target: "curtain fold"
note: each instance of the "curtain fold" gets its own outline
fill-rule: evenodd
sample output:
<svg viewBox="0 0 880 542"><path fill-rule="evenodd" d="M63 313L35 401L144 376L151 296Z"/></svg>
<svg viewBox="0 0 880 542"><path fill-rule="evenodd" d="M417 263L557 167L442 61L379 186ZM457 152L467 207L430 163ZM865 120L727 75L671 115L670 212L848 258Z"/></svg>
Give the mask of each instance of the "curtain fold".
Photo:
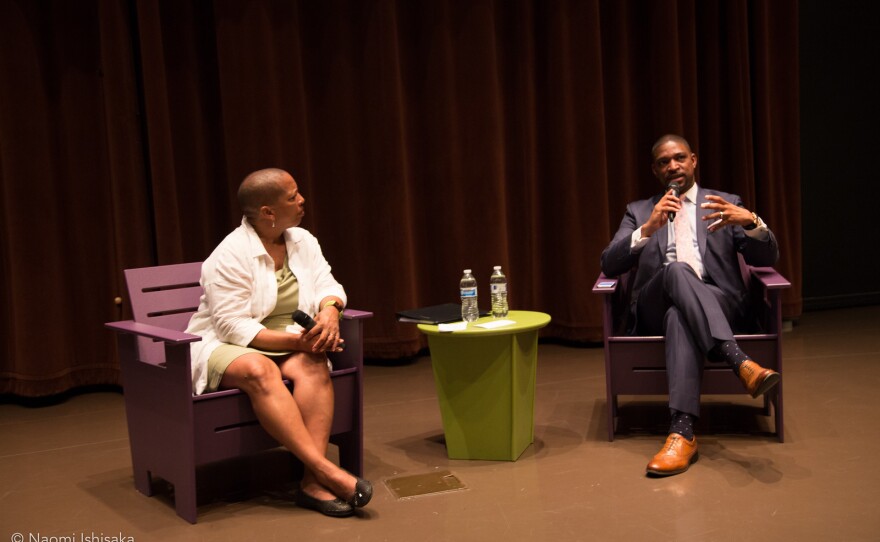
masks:
<svg viewBox="0 0 880 542"><path fill-rule="evenodd" d="M146 193L128 17L125 4L106 2L52 4L0 1L0 187L0 214L2 218L0 326L4 339L4 355L0 361L0 393L28 396L49 395L80 386L119 383L114 339L103 331L102 322L124 317L122 268L149 264L152 235Z"/></svg>
<svg viewBox="0 0 880 542"><path fill-rule="evenodd" d="M366 356L387 359L412 355L427 345L414 326L396 323L396 310L455 301L462 268L475 270L483 307L488 307L488 278L493 265L502 265L509 279L511 308L546 311L554 318L542 336L577 341L601 340L601 305L589 289L599 270L599 255L616 229L627 202L661 190L650 170L650 146L660 134L676 131L690 140L699 156L699 182L738 194L774 228L783 250L778 269L795 283L784 298L787 317L801 313L801 250L796 1L464 1L416 2L383 0L158 2L131 0L88 0L76 4L0 0L0 189L2 291L0 321L8 341L0 367L0 392L37 397L83 385L119 382L113 338L100 324L127 316L121 272L124 268L202 260L240 220L234 192L246 173L264 167L283 167L295 176L307 201L303 226L317 235L337 277L349 291L350 305L376 313L366 326Z"/></svg>

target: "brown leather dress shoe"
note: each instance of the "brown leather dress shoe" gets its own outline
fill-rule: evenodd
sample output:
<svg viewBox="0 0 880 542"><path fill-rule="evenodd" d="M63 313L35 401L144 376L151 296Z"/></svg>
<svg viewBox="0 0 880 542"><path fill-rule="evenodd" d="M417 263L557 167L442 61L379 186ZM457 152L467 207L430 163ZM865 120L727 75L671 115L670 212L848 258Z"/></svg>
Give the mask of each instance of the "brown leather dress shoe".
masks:
<svg viewBox="0 0 880 542"><path fill-rule="evenodd" d="M698 457L697 450L698 449L695 436L691 441L686 440L683 436L677 433L670 433L663 447L653 458L646 468L647 473L659 476L667 476L681 473L686 471L692 463L696 461Z"/></svg>
<svg viewBox="0 0 880 542"><path fill-rule="evenodd" d="M741 364L739 371L739 377L749 394L754 398L759 397L774 387L780 380L780 376L778 372L768 369L762 367L753 361L747 360Z"/></svg>

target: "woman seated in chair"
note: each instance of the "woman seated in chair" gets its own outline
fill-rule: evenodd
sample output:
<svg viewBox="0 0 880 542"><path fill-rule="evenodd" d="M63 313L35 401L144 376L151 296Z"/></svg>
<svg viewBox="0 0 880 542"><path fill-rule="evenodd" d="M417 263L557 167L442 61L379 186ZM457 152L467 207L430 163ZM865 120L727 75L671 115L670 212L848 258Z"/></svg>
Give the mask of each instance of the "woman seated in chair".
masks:
<svg viewBox="0 0 880 542"><path fill-rule="evenodd" d="M333 417L334 398L327 352L340 349L339 320L346 301L344 289L335 279L315 237L298 227L304 215L304 200L291 174L279 169L263 169L247 176L238 189L238 201L244 215L241 225L228 235L203 264L200 281L204 291L198 311L194 314L186 331L204 338L192 345L194 392L198 394L219 389L239 388L246 393L263 428L302 461L306 470L295 502L330 516L345 517L368 503L373 493L370 482L355 477L325 458ZM307 331L294 325L291 314L298 309L315 316L316 325ZM294 382L292 394L285 385L283 378Z"/></svg>

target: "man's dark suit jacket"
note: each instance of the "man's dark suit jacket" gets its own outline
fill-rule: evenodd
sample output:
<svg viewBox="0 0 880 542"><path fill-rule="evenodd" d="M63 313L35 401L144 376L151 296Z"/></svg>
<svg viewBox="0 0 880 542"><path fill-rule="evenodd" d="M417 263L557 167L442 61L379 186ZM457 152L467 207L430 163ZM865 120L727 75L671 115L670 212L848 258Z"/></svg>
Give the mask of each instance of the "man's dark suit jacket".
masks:
<svg viewBox="0 0 880 542"><path fill-rule="evenodd" d="M738 206L744 207L738 195L698 187L696 218L697 239L704 269L704 281L717 286L743 310L747 308L747 293L743 280L737 254L741 252L746 263L753 266L771 266L776 263L779 253L775 236L770 231L768 240L751 239L740 226L728 226L709 234L707 228L712 220L702 221L701 217L716 211L709 209L704 209L699 206L706 202L705 195L717 195ZM665 265L669 223L653 234L640 252L632 253L630 249L632 233L647 221L662 195L657 195L651 198L630 203L619 228L613 239L603 252L601 259L601 269L606 276L617 277L637 267L632 292L630 317L634 318L635 304L640 289Z"/></svg>

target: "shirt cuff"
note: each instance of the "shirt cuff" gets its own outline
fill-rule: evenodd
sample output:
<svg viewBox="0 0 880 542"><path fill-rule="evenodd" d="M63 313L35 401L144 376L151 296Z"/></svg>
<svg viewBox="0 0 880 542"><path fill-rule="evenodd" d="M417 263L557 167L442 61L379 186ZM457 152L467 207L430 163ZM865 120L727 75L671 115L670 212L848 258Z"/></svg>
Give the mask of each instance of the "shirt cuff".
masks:
<svg viewBox="0 0 880 542"><path fill-rule="evenodd" d="M750 230L743 230L746 235L754 239L763 241L769 239L769 227L759 216L757 219L757 226Z"/></svg>
<svg viewBox="0 0 880 542"><path fill-rule="evenodd" d="M630 248L631 252L637 252L641 250L648 242L650 238L648 237L642 237L641 232L641 227L637 227L634 231L631 237L631 243Z"/></svg>

